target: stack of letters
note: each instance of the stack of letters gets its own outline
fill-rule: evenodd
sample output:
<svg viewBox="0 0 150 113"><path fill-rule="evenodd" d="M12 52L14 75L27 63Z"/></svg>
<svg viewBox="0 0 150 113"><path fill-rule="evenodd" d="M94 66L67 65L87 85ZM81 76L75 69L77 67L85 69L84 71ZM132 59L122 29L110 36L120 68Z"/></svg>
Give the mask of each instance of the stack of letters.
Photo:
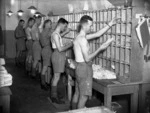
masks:
<svg viewBox="0 0 150 113"><path fill-rule="evenodd" d="M9 74L4 66L5 64L5 60L2 58L0 58L0 88L3 87L7 86L11 86L12 84L12 78L11 74Z"/></svg>

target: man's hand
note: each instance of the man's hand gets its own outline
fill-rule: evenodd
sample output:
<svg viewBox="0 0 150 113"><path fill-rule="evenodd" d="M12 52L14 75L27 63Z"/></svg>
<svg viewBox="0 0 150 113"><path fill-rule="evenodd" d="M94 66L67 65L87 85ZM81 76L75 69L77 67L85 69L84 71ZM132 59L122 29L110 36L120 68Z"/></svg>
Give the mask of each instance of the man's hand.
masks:
<svg viewBox="0 0 150 113"><path fill-rule="evenodd" d="M64 44L65 46L69 45L73 45L73 41L69 41Z"/></svg>
<svg viewBox="0 0 150 113"><path fill-rule="evenodd" d="M71 31L71 28L66 28L65 31L62 32L61 35L63 37Z"/></svg>
<svg viewBox="0 0 150 113"><path fill-rule="evenodd" d="M67 28L64 32L69 33L71 30L71 28Z"/></svg>
<svg viewBox="0 0 150 113"><path fill-rule="evenodd" d="M111 38L109 39L104 43L100 46L100 49L103 50L107 48L114 40L114 38Z"/></svg>
<svg viewBox="0 0 150 113"><path fill-rule="evenodd" d="M121 18L114 18L107 24L110 26L112 26L116 24L121 21Z"/></svg>

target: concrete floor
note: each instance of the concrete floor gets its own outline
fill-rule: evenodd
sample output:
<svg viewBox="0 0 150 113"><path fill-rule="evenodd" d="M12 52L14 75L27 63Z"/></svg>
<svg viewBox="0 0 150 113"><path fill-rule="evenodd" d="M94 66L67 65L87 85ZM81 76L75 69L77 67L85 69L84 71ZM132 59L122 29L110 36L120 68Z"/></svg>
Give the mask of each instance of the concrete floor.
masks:
<svg viewBox="0 0 150 113"><path fill-rule="evenodd" d="M64 109L60 107L58 107L62 109L60 109L56 108L48 99L50 91L45 91L41 90L39 81L38 80L34 80L25 75L25 72L23 68L19 68L15 67L14 60L7 60L6 67L7 71L13 76L13 84L10 88L12 92L10 107L10 113L54 113L59 111L63 111Z"/></svg>
<svg viewBox="0 0 150 113"><path fill-rule="evenodd" d="M49 98L49 96L50 92L48 91L41 90L40 85L40 81L38 80L34 80L29 77L25 75L25 71L24 68L19 68L15 66L14 60L9 60L6 60L6 66L5 66L7 70L13 77L13 84L10 88L12 92L10 107L10 113L54 113L68 110L68 104L64 105L57 105L52 104ZM126 97L122 96L124 97L121 96L121 98L114 98L113 101L115 101L119 103L122 107L117 113L128 113L129 107L127 102ZM101 97L102 98L93 99L87 102L87 106L85 107L91 107L100 106L101 102L98 100L102 100L104 96L98 93L97 97Z"/></svg>

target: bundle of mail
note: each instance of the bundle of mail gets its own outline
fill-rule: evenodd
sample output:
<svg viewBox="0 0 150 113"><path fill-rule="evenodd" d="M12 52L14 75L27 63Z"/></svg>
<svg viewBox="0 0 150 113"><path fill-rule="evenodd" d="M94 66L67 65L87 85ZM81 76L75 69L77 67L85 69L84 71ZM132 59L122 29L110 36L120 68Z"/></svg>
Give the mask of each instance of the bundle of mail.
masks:
<svg viewBox="0 0 150 113"><path fill-rule="evenodd" d="M3 87L7 86L11 86L12 84L12 78L11 74L9 74L4 66L5 64L5 60L2 58L0 58L0 88Z"/></svg>
<svg viewBox="0 0 150 113"><path fill-rule="evenodd" d="M102 66L93 64L92 66L93 70L93 78L98 79L116 79L116 74L115 73L104 68Z"/></svg>

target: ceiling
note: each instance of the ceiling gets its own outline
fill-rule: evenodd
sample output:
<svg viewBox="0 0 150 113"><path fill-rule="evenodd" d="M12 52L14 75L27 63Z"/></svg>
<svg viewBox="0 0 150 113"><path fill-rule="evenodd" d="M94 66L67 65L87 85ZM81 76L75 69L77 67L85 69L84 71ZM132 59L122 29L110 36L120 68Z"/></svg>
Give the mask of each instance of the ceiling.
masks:
<svg viewBox="0 0 150 113"><path fill-rule="evenodd" d="M88 10L96 10L103 9L114 6L122 5L124 4L124 0L9 0L12 2L16 3L16 2L20 3L21 2L23 8L25 9L30 6L28 5L33 5L37 7L38 7L39 10L43 12L41 13L48 13L48 10L53 12L54 15L64 14L69 13L68 4L70 4L72 8L73 6L74 12L79 12L83 10L85 6L86 3L88 6Z"/></svg>

